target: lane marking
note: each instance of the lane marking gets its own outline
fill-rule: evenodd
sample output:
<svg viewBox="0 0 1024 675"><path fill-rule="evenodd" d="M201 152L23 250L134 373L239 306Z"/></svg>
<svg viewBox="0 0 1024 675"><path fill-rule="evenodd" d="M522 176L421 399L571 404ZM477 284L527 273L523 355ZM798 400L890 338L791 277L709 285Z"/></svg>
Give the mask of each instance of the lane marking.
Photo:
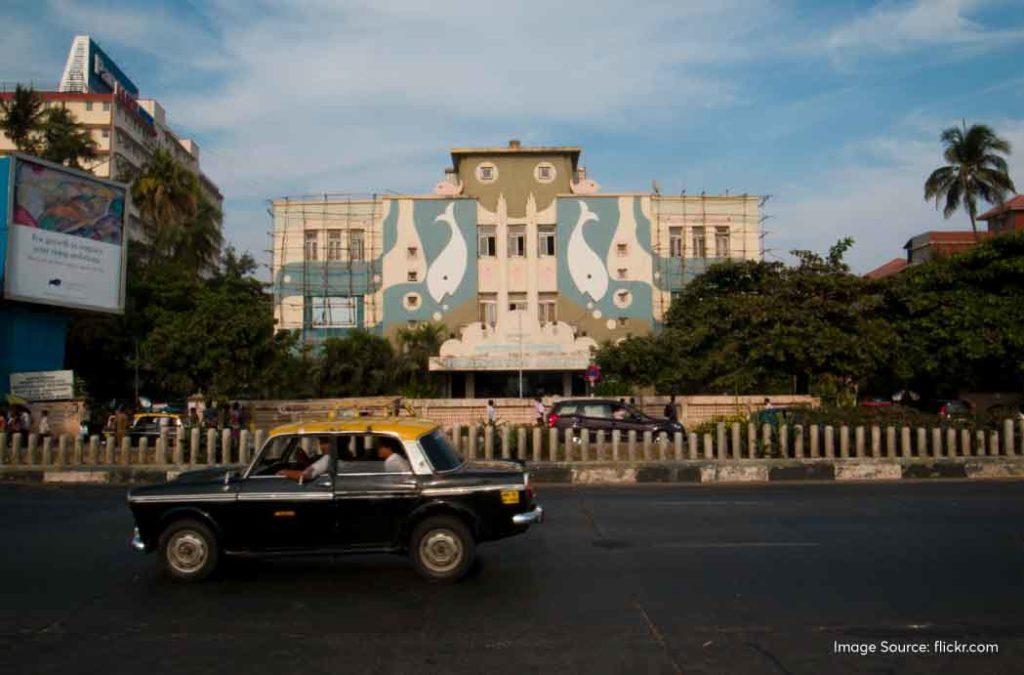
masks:
<svg viewBox="0 0 1024 675"><path fill-rule="evenodd" d="M818 542L667 542L652 545L655 548L754 548L793 547L797 548L810 547L820 547L822 544Z"/></svg>
<svg viewBox="0 0 1024 675"><path fill-rule="evenodd" d="M688 501L675 500L671 501L655 501L650 504L654 506L757 506L776 506L781 503L777 501L724 501L711 500L701 501L697 500L693 501Z"/></svg>
<svg viewBox="0 0 1024 675"><path fill-rule="evenodd" d="M662 634L647 612L637 599L633 599L633 605L641 614L645 622L653 640L660 646L674 671L678 675L682 675L683 672L673 656L669 647Z"/></svg>

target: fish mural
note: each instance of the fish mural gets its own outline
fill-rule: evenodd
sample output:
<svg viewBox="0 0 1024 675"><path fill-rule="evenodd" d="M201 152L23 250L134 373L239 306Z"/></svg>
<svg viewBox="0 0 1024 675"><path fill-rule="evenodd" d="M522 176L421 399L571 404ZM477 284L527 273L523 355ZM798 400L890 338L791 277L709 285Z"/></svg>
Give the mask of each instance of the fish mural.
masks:
<svg viewBox="0 0 1024 675"><path fill-rule="evenodd" d="M434 260L427 271L426 280L428 292L435 302L439 302L447 295L453 295L459 287L464 277L468 263L468 252L466 242L454 216L454 202L450 202L444 212L435 218L435 222L443 223L448 226L450 233L450 238L446 246Z"/></svg>
<svg viewBox="0 0 1024 675"><path fill-rule="evenodd" d="M567 263L571 279L578 290L585 295L589 295L592 300L597 301L603 298L607 291L609 280L607 270L601 258L587 243L583 234L584 226L592 222L598 222L598 216L589 209L583 200L578 200L580 211L577 222L569 237L567 251Z"/></svg>

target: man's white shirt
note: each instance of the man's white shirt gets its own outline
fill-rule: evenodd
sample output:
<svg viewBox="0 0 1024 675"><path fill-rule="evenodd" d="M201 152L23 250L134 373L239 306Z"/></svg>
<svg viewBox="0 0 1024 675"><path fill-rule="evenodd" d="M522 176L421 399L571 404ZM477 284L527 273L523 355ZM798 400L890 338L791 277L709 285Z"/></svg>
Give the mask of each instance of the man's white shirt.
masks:
<svg viewBox="0 0 1024 675"><path fill-rule="evenodd" d="M410 467L407 461L400 455L393 453L385 461L385 471L391 473L406 472L410 472Z"/></svg>

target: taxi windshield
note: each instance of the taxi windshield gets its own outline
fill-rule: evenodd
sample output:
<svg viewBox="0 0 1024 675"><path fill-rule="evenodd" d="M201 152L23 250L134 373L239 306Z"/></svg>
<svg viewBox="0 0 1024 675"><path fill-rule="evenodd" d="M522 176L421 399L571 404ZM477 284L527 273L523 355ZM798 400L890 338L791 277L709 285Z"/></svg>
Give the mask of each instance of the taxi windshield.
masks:
<svg viewBox="0 0 1024 675"><path fill-rule="evenodd" d="M419 438L419 442L435 471L447 471L456 468L461 465L463 460L451 445L446 436L439 429Z"/></svg>

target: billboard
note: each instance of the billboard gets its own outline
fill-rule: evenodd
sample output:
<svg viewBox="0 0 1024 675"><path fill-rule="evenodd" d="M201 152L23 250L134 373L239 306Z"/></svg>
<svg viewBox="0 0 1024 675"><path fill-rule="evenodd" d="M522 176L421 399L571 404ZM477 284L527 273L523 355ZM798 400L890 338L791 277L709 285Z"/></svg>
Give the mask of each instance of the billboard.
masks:
<svg viewBox="0 0 1024 675"><path fill-rule="evenodd" d="M139 89L110 57L87 35L78 35L73 40L58 89L63 92L112 93L116 95L121 105L144 124L148 132L155 133L155 124L151 115L138 104Z"/></svg>
<svg viewBox="0 0 1024 675"><path fill-rule="evenodd" d="M121 184L97 179L87 174L32 158L14 155L10 164L8 179L11 183L6 206L7 247L4 281L4 297L13 300L116 313L123 312L124 300L127 188Z"/></svg>

